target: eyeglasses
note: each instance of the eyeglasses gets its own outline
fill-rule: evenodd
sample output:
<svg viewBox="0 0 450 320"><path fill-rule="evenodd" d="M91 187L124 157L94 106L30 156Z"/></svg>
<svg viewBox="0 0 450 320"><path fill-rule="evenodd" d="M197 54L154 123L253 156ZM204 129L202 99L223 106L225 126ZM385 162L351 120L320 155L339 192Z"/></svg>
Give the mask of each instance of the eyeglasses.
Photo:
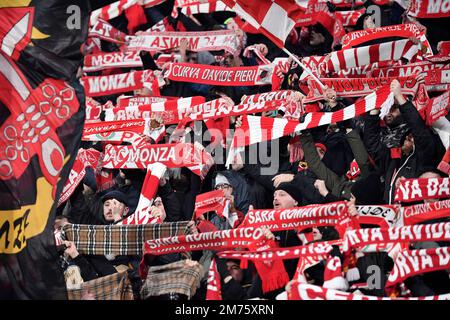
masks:
<svg viewBox="0 0 450 320"><path fill-rule="evenodd" d="M226 189L231 188L231 185L226 183L224 183L216 185L215 189L217 190L220 189Z"/></svg>

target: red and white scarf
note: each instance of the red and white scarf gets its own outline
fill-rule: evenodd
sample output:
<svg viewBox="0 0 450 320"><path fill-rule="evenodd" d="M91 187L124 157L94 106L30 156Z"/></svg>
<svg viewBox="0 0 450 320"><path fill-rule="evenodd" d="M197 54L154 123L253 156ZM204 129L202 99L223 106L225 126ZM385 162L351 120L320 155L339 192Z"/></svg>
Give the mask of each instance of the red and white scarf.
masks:
<svg viewBox="0 0 450 320"><path fill-rule="evenodd" d="M367 95L380 88L385 85L389 85L395 78L399 81L402 87L402 93L415 96L419 85L415 76L410 76L408 77L384 78L321 78L320 80L325 86L334 90L339 97L359 97ZM303 101L305 103L311 103L323 100L324 90L318 83L311 78L308 78L308 86L310 90L307 96Z"/></svg>
<svg viewBox="0 0 450 320"><path fill-rule="evenodd" d="M264 239L263 231L261 229L249 228L238 228L226 230L200 233L189 235L185 235L149 240L144 243L144 259L146 255L161 255L189 251L196 251L211 250L216 251L229 250L241 247L248 247L250 243Z"/></svg>
<svg viewBox="0 0 450 320"><path fill-rule="evenodd" d="M293 95L294 95L295 91L291 90L274 90L276 91L272 91L264 93L251 95L248 96L244 95L241 99L241 104L254 104L266 102L276 100L286 100Z"/></svg>
<svg viewBox="0 0 450 320"><path fill-rule="evenodd" d="M66 182L64 186L60 197L58 201L58 206L66 201L73 193L76 188L80 183L83 179L86 173L86 168L90 167L94 169L94 171L97 169L101 156L100 152L94 149L79 149L76 159Z"/></svg>
<svg viewBox="0 0 450 320"><path fill-rule="evenodd" d="M350 248L362 247L373 244L402 243L429 241L446 241L450 240L450 222L440 223L421 225L415 225L398 227L384 228L370 228L347 230L344 237L343 252L349 252Z"/></svg>
<svg viewBox="0 0 450 320"><path fill-rule="evenodd" d="M449 110L450 102L450 91L448 91L443 94L439 96L429 100L426 111L426 122L429 127L435 122L442 117L444 117L448 114Z"/></svg>
<svg viewBox="0 0 450 320"><path fill-rule="evenodd" d="M444 68L445 66L444 64L432 63L428 61L419 61L421 62L410 63L403 65L393 65L381 66L379 65L375 68L371 69L367 76L372 77L405 77L410 76L415 74L426 73L431 70Z"/></svg>
<svg viewBox="0 0 450 320"><path fill-rule="evenodd" d="M335 14L336 18L339 19L344 27L355 26L359 18L365 11L364 7L363 9L354 10L346 11L336 11Z"/></svg>
<svg viewBox="0 0 450 320"><path fill-rule="evenodd" d="M408 15L417 18L441 18L450 17L450 12L447 1L436 0L438 1L431 0L429 1L420 0L411 0L410 5L408 11Z"/></svg>
<svg viewBox="0 0 450 320"><path fill-rule="evenodd" d="M389 61L393 60L396 61L405 58L410 61L414 61L419 51L419 47L409 40L399 40L397 41L388 42L361 47L331 52L328 56L328 59L324 67L326 73L336 73L342 70L364 66L376 62Z"/></svg>
<svg viewBox="0 0 450 320"><path fill-rule="evenodd" d="M83 71L88 72L92 72L112 68L141 67L143 66L142 61L140 57L139 52L112 52L110 53L102 53L87 55L84 58Z"/></svg>
<svg viewBox="0 0 450 320"><path fill-rule="evenodd" d="M274 70L275 65L265 65L245 67L229 67L208 66L196 64L180 63L171 63L163 76L173 81L177 81L212 85L233 86L246 86L265 85L272 84L272 79L275 75Z"/></svg>
<svg viewBox="0 0 450 320"><path fill-rule="evenodd" d="M387 26L367 29L356 31L351 32L346 34L342 39L342 48L347 49L372 40L384 38L389 37L399 37L408 39L413 38L418 39L425 46L427 50L424 56L429 56L433 55L433 50L432 52L431 46L426 37L424 28L420 28L418 25L411 23L405 23L407 24L393 25Z"/></svg>
<svg viewBox="0 0 450 320"><path fill-rule="evenodd" d="M118 108L122 108L142 105L145 104L151 104L161 102L165 102L170 100L174 100L178 99L177 97L157 96L122 96L118 98L117 99L117 103L116 107Z"/></svg>
<svg viewBox="0 0 450 320"><path fill-rule="evenodd" d="M146 120L135 120L133 121L113 121L90 123L85 123L82 138L82 140L91 141L103 141L101 140L93 140L89 139L90 136L95 135L100 135L98 139L101 139L101 134L107 137L112 134L118 132L134 132L139 134L143 134L145 129Z"/></svg>
<svg viewBox="0 0 450 320"><path fill-rule="evenodd" d="M444 155L437 168L441 171L450 176L450 143L449 143L445 154ZM450 136L449 134L448 141L450 141Z"/></svg>
<svg viewBox="0 0 450 320"><path fill-rule="evenodd" d="M132 91L143 88L145 83L151 83L153 91L159 93L159 88L160 82L154 75L152 70L144 70L142 71L133 71L128 73L124 73L101 76L86 76L81 78L81 82L85 90L86 96L92 96L90 97L109 95Z"/></svg>
<svg viewBox="0 0 450 320"><path fill-rule="evenodd" d="M119 16L127 9L131 7L139 2L139 0L119 0L103 7L95 10L91 12L90 19L90 25L92 25L99 19L109 20ZM143 0L143 5L146 7L150 7L155 6L162 3L167 0Z"/></svg>
<svg viewBox="0 0 450 320"><path fill-rule="evenodd" d="M139 199L138 204L134 213L127 218L116 224L118 225L153 224L158 223L162 223L161 218L156 216L156 218L151 215L152 206L154 198L158 190L159 185L159 181L166 171L167 167L161 163L154 163L148 165L146 174Z"/></svg>
<svg viewBox="0 0 450 320"><path fill-rule="evenodd" d="M394 266L386 282L386 290L391 291L393 287L410 277L416 275L439 270L444 270L450 268L450 247L440 247L438 248L415 250L409 250L401 251L398 253L394 262Z"/></svg>
<svg viewBox="0 0 450 320"><path fill-rule="evenodd" d="M185 167L193 166L207 162L207 156L205 151L200 149L193 144L183 143L175 144L149 144L137 146L121 146L107 145L105 148L105 154L103 160L103 167L111 169L144 169L150 164L156 162L160 162L170 168Z"/></svg>
<svg viewBox="0 0 450 320"><path fill-rule="evenodd" d="M376 78L379 76L373 76L371 73L381 69L393 67L399 65L401 61L382 61L380 62L376 62L365 65L360 67L352 68L341 70L337 73L337 76L343 78L359 78L372 77ZM390 74L388 75L381 75L378 77L387 77L391 76Z"/></svg>
<svg viewBox="0 0 450 320"><path fill-rule="evenodd" d="M219 274L217 268L216 259L212 259L208 273L207 284L206 300L222 300L221 285L220 275Z"/></svg>
<svg viewBox="0 0 450 320"><path fill-rule="evenodd" d="M208 192L196 196L194 214L196 220L205 213L212 211L216 212L218 216L223 217L223 212L226 204L226 200L224 197L224 190L216 190Z"/></svg>
<svg viewBox="0 0 450 320"><path fill-rule="evenodd" d="M104 105L102 105L90 97L86 97L86 122L96 122L100 121L100 116L102 111L105 110L109 109L114 107L114 106L111 101L107 101Z"/></svg>
<svg viewBox="0 0 450 320"><path fill-rule="evenodd" d="M226 30L222 31L187 32L159 32L143 33L130 39L126 48L129 51L146 51L155 52L178 49L182 40L186 40L188 44L188 50L197 52L200 51L207 51L224 50L234 55L239 51L240 47L239 40L235 32L231 30Z"/></svg>
<svg viewBox="0 0 450 320"><path fill-rule="evenodd" d="M139 104L134 106L122 107L118 107L105 111L105 121L119 121L134 120L146 118L150 118L154 114L161 115L164 121L164 124L175 124L184 119L186 110L191 110L194 106L204 104L205 98L201 96L192 96L194 97L183 98L148 104Z"/></svg>
<svg viewBox="0 0 450 320"><path fill-rule="evenodd" d="M343 216L347 215L347 207L344 202L336 202L331 204L321 205L313 205L284 209L249 210L245 217L245 218L240 227L252 227L257 228L263 226L267 227L272 231L279 231L293 229L304 229L313 226L337 225Z"/></svg>
<svg viewBox="0 0 450 320"><path fill-rule="evenodd" d="M91 38L99 38L103 40L119 44L124 44L129 38L129 36L113 27L112 25L107 22L100 19L90 28L88 36Z"/></svg>
<svg viewBox="0 0 450 320"><path fill-rule="evenodd" d="M407 206L401 207L400 212L400 218L399 225L412 225L424 222L430 220L438 219L448 217L450 216L450 200L442 200L444 201L433 202L415 205L413 206Z"/></svg>
<svg viewBox="0 0 450 320"><path fill-rule="evenodd" d="M395 198L394 200L400 202L410 202L423 200L428 199L450 198L450 185L449 187L450 178L419 178L417 179L407 179L401 180L398 188L396 189Z"/></svg>
<svg viewBox="0 0 450 320"><path fill-rule="evenodd" d="M269 140L277 139L284 136L307 129L342 121L353 118L374 109L382 109L382 115L393 105L393 96L388 86L385 86L374 92L353 104L335 112L313 112L306 114L304 122L300 123L296 120L291 120L252 116L244 116L241 127L236 130L233 139L228 159L226 165L229 165L234 157L233 148L238 148L257 143Z"/></svg>
<svg viewBox="0 0 450 320"><path fill-rule="evenodd" d="M328 289L318 286L297 281L290 282L288 293L288 300L450 300L450 294L437 295L433 296L421 297L417 297L395 298L387 297L369 296L360 294L356 294L332 289Z"/></svg>
<svg viewBox="0 0 450 320"><path fill-rule="evenodd" d="M380 227L385 228L392 227L396 224L399 207L395 205L368 205L364 206L356 206L358 213L358 223L361 224L377 225Z"/></svg>

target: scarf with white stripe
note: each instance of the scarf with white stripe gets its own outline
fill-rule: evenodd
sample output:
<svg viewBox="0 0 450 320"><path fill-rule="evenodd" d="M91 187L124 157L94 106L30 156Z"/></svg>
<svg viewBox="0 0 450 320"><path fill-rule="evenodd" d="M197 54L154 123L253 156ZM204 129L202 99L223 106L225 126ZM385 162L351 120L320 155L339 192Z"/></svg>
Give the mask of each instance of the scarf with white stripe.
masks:
<svg viewBox="0 0 450 320"><path fill-rule="evenodd" d="M181 8L181 12L186 15L191 15L201 13L212 13L222 11L230 11L232 10L219 0L206 0L184 1L176 0L174 6L172 13L172 17L177 17L178 13L177 8Z"/></svg>
<svg viewBox="0 0 450 320"><path fill-rule="evenodd" d="M383 86L378 90L358 101L354 104L334 112L313 112L306 114L304 122L300 123L298 121L285 119L250 116L243 116L242 126L236 130L233 139L226 165L229 166L236 153L236 148L241 148L253 144L275 139L307 129L342 121L353 118L374 109L381 109L380 118L384 117L388 112L394 101L393 95L388 86Z"/></svg>
<svg viewBox="0 0 450 320"><path fill-rule="evenodd" d="M400 218L397 225L412 225L422 223L429 220L439 219L443 218L450 217L450 200L442 200L444 201L432 202L410 206L400 207Z"/></svg>
<svg viewBox="0 0 450 320"><path fill-rule="evenodd" d="M348 49L332 52L327 57L328 59L324 66L326 69L321 71L329 74L338 72L342 70L364 66L375 62L388 61L394 60L394 62L403 58L414 62L419 52L419 46L414 44L409 40L398 40L400 41L395 41L361 47L352 49Z"/></svg>
<svg viewBox="0 0 450 320"><path fill-rule="evenodd" d="M143 66L142 61L140 57L139 52L115 52L105 53L101 53L86 55L84 59L83 71L88 72L92 72L106 69L115 68L139 68Z"/></svg>
<svg viewBox="0 0 450 320"><path fill-rule="evenodd" d="M148 164L147 172L145 177L137 207L134 213L125 219L116 224L118 225L135 224L147 224L162 223L160 217L154 218L151 214L153 200L158 190L159 181L164 174L167 168L164 164L158 163Z"/></svg>
<svg viewBox="0 0 450 320"><path fill-rule="evenodd" d="M272 78L277 78L274 72L275 65L264 65L245 67L229 67L209 66L197 64L181 63L170 63L163 76L173 81L223 86L246 86L265 85L272 84Z"/></svg>
<svg viewBox="0 0 450 320"><path fill-rule="evenodd" d="M157 32L143 33L137 36L131 37L126 48L129 51L142 51L157 52L169 50L173 50L179 48L182 40L186 40L188 44L188 50L197 52L202 51L224 50L234 55L238 53L240 46L239 40L235 32L231 30L225 30L221 31L187 32Z"/></svg>
<svg viewBox="0 0 450 320"><path fill-rule="evenodd" d="M450 198L450 178L419 178L417 179L406 179L400 180L400 183L396 191L394 200L400 202L411 202L429 199Z"/></svg>
<svg viewBox="0 0 450 320"><path fill-rule="evenodd" d="M117 98L117 102L116 107L118 108L122 108L141 105L146 104L150 104L160 102L165 102L171 100L177 100L178 98L179 97L155 96L121 96Z"/></svg>
<svg viewBox="0 0 450 320"><path fill-rule="evenodd" d="M388 37L414 38L420 40L421 44L425 46L426 50L425 56L429 56L433 55L433 50L432 52L431 46L426 37L424 28L412 23L405 23L407 24L393 25L387 26L356 31L348 33L342 38L342 48L347 49L372 40L385 38Z"/></svg>
<svg viewBox="0 0 450 320"><path fill-rule="evenodd" d="M118 44L123 44L130 38L124 32L120 31L107 22L101 19L99 19L90 29L88 35L89 38L98 38L110 42Z"/></svg>
<svg viewBox="0 0 450 320"><path fill-rule="evenodd" d="M217 268L216 259L212 259L208 273L207 284L206 300L222 300L221 285L220 275L219 274Z"/></svg>

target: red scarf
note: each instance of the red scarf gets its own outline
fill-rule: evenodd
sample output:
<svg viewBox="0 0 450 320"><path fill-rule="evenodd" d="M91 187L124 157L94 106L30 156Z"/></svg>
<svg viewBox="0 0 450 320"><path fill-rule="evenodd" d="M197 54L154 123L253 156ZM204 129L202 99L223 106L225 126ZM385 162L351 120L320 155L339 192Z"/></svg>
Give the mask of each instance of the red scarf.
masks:
<svg viewBox="0 0 450 320"><path fill-rule="evenodd" d="M370 206L357 206L358 216L358 222L361 226L361 224L368 224L377 225L383 228L393 227L395 224L397 215L399 210L399 206L389 205L377 205Z"/></svg>
<svg viewBox="0 0 450 320"><path fill-rule="evenodd" d="M174 10L176 11L177 7L181 8L181 12L186 15L191 15L201 13L212 13L220 11L230 11L232 10L219 0L197 0L192 2L186 3L179 3L178 6L174 6ZM181 1L176 0L176 3Z"/></svg>
<svg viewBox="0 0 450 320"><path fill-rule="evenodd" d="M160 216L156 218L151 215L153 200L158 190L159 186L159 182L161 178L164 174L167 168L166 166L160 163L154 163L147 166L147 171L141 191L138 204L134 213L127 218L116 224L120 225L151 224L158 223L162 223Z"/></svg>
<svg viewBox="0 0 450 320"><path fill-rule="evenodd" d="M439 96L429 100L426 111L426 122L429 127L436 121L442 117L446 116L449 112L450 100L450 91L448 91L443 94Z"/></svg>
<svg viewBox="0 0 450 320"><path fill-rule="evenodd" d="M137 96L131 97L127 96L129 97L119 97L117 100L117 108L122 108L134 106L139 106L139 105L156 103L161 102L165 102L171 100L175 100L179 98L177 97L169 97L165 96L161 97L157 96Z"/></svg>
<svg viewBox="0 0 450 320"><path fill-rule="evenodd" d="M343 251L348 253L351 248L367 246L373 244L386 244L390 242L395 243L406 243L426 241L450 241L450 222L445 223L439 223L423 225L417 225L397 227L387 228L375 228L351 230L347 231L344 238Z"/></svg>
<svg viewBox="0 0 450 320"><path fill-rule="evenodd" d="M326 69L326 73L330 74L339 72L341 70L359 67L370 64L375 62L388 61L394 60L395 61L405 58L410 61L414 61L419 51L419 47L408 40L400 40L372 45L362 47L331 52L328 56L329 58L325 65Z"/></svg>
<svg viewBox="0 0 450 320"><path fill-rule="evenodd" d="M205 51L224 50L234 55L238 53L239 49L239 40L235 32L231 30L224 30L222 31L187 32L159 32L143 33L137 36L131 38L126 48L129 51L144 51L157 52L169 50L173 50L179 48L181 40L186 40L188 43L188 50L197 52L200 51Z"/></svg>
<svg viewBox="0 0 450 320"><path fill-rule="evenodd" d="M410 250L400 251L395 259L394 266L386 282L386 291L392 291L393 287L410 277L416 275L439 270L444 270L450 268L450 247L439 247L439 248L416 250Z"/></svg>
<svg viewBox="0 0 450 320"><path fill-rule="evenodd" d="M403 221L403 225L412 225L424 222L425 221L448 217L450 216L450 200L442 200L444 201L433 202L421 204L410 206L401 207L400 211Z"/></svg>
<svg viewBox="0 0 450 320"><path fill-rule="evenodd" d="M449 142L449 146L446 151L443 158L439 164L437 169L447 174L448 175L450 175L450 144ZM450 135L449 138L450 140Z"/></svg>
<svg viewBox="0 0 450 320"><path fill-rule="evenodd" d="M394 79L398 80L402 86L402 93L415 96L418 88L419 83L417 81L415 76L409 76L409 77L375 78L321 78L320 80L326 87L331 88L336 92L338 96L343 98L348 97L358 97L365 96L380 88L385 85L389 85ZM305 103L310 103L323 100L323 89L317 82L310 78L308 81L308 86L310 90L307 96L303 101Z"/></svg>
<svg viewBox="0 0 450 320"><path fill-rule="evenodd" d="M94 100L90 97L86 97L86 123L89 122L99 122L101 113L104 109L105 110L115 107L114 106L111 101L107 101L104 105L102 105Z"/></svg>
<svg viewBox="0 0 450 320"><path fill-rule="evenodd" d="M92 97L116 94L143 88L144 83L148 82L152 84L152 88L153 92L159 94L159 81L154 75L152 70L144 70L142 71L133 71L128 73L124 73L102 76L85 76L81 78L81 82L85 90L86 96L90 96Z"/></svg>
<svg viewBox="0 0 450 320"><path fill-rule="evenodd" d="M140 57L139 52L111 52L109 53L102 53L87 55L84 58L83 71L88 72L92 72L112 68L121 68L125 67L135 68L135 67L139 68L143 66L142 61Z"/></svg>
<svg viewBox="0 0 450 320"><path fill-rule="evenodd" d="M450 190L449 186L450 178L421 178L419 179L407 179L401 180L398 188L396 189L395 198L394 200L398 202L412 202L428 199L450 198Z"/></svg>
<svg viewBox="0 0 450 320"><path fill-rule="evenodd" d="M335 14L336 18L339 19L344 27L355 26L357 22L357 21L362 14L366 12L364 8L362 9L346 11L336 11Z"/></svg>
<svg viewBox="0 0 450 320"><path fill-rule="evenodd" d="M196 196L195 206L194 213L195 219L197 219L205 213L212 211L216 211L218 216L223 217L223 211L225 207L226 202L224 196L224 190L215 190L213 191L204 193Z"/></svg>
<svg viewBox="0 0 450 320"><path fill-rule="evenodd" d="M107 22L100 19L90 28L88 36L92 38L99 38L103 40L119 44L123 44L128 40L129 36L113 27L112 25Z"/></svg>
<svg viewBox="0 0 450 320"><path fill-rule="evenodd" d="M68 198L72 195L76 188L83 179L86 173L86 168L90 167L95 170L97 169L101 156L100 152L94 149L79 149L76 159L67 180L60 197L58 201L58 206L65 202Z"/></svg>
<svg viewBox="0 0 450 320"><path fill-rule="evenodd" d="M142 169L146 168L149 164L156 162L160 162L170 168L185 167L193 166L207 162L208 158L205 151L200 149L193 144L183 143L175 144L149 144L138 146L121 146L107 145L105 149L105 153L103 161L103 167L111 169L135 169L137 168Z"/></svg>
<svg viewBox="0 0 450 320"><path fill-rule="evenodd" d="M408 15L417 18L439 18L450 17L450 12L448 9L448 3L445 1L436 1L410 0L410 6L408 11Z"/></svg>
<svg viewBox="0 0 450 320"><path fill-rule="evenodd" d="M171 63L164 74L164 77L174 81L224 86L246 86L265 85L272 84L272 78L276 76L274 72L274 65L265 65L246 67L227 67L209 66L196 64L180 63Z"/></svg>
<svg viewBox="0 0 450 320"><path fill-rule="evenodd" d="M413 75L420 73L424 73L426 74L431 70L444 68L446 66L443 64L432 63L428 61L419 61L421 62L410 63L403 65L388 65L383 67L379 66L371 70L369 74L370 77L405 77Z"/></svg>
<svg viewBox="0 0 450 320"><path fill-rule="evenodd" d="M207 284L206 300L222 300L221 286L221 282L219 274L217 268L216 259L212 259L208 273Z"/></svg>
<svg viewBox="0 0 450 320"><path fill-rule="evenodd" d="M270 101L279 100L285 100L289 97L293 95L296 91L288 90L275 90L277 91L272 91L264 93L251 95L249 96L244 95L241 99L241 104L255 104L262 103Z"/></svg>
<svg viewBox="0 0 450 320"><path fill-rule="evenodd" d="M430 56L434 54L433 53L430 45L425 35L425 30L417 25L412 23L405 23L407 24L393 25L387 26L356 31L348 33L342 38L342 48L347 49L372 40L385 38L388 37L399 37L408 39L413 38L420 40L423 45L427 48L426 56Z"/></svg>
<svg viewBox="0 0 450 320"><path fill-rule="evenodd" d="M298 281L294 281L289 285L288 296L288 300L450 300L450 294L437 295L433 296L425 297L396 298L384 297L361 295L363 294L356 294L332 289L328 289L318 286L305 283L302 283Z"/></svg>
<svg viewBox="0 0 450 320"><path fill-rule="evenodd" d="M299 207L284 209L249 210L245 217L245 218L240 227L252 227L257 228L262 226L266 226L272 231L278 231L292 229L304 229L309 228L312 226L319 226L334 225L338 224L341 217L347 215L347 207L344 202L336 202L331 204L319 205L311 205L303 207Z"/></svg>

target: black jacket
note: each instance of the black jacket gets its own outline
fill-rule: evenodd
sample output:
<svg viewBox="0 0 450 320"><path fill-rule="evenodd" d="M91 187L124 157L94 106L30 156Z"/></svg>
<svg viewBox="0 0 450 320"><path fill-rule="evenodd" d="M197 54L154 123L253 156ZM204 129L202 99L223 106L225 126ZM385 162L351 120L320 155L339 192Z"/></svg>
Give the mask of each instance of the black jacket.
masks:
<svg viewBox="0 0 450 320"><path fill-rule="evenodd" d="M436 167L440 159L438 154L439 152L439 147L436 143L437 141L433 136L431 129L426 125L414 105L409 101L400 106L400 111L414 138L415 147L409 155L402 155L401 159L391 159L390 149L380 142L380 132L379 119L378 115L367 115L365 119L365 127L364 142L368 152L373 158L380 171L385 174L385 187L383 200L387 203L392 203L395 191L395 182L398 177L402 176L406 178L416 178L424 167Z"/></svg>

